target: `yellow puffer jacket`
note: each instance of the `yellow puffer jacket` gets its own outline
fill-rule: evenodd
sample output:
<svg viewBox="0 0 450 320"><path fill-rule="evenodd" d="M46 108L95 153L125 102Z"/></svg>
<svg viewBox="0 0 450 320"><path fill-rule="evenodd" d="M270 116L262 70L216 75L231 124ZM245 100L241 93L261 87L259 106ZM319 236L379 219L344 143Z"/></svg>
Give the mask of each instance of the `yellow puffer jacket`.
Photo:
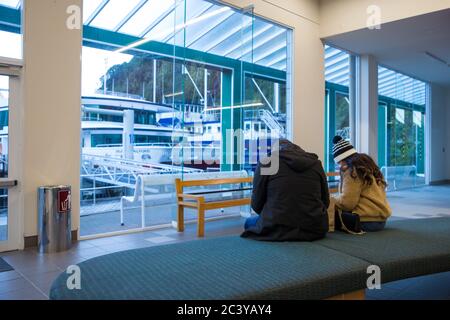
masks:
<svg viewBox="0 0 450 320"><path fill-rule="evenodd" d="M340 195L335 197L336 203L336 207L341 210L358 214L360 217L361 222L377 222L386 221L391 216L392 211L388 202L384 186L376 183L375 177L372 177L373 181L371 185L365 184L363 182L360 178L354 178L351 174L351 169L348 169L341 174Z"/></svg>

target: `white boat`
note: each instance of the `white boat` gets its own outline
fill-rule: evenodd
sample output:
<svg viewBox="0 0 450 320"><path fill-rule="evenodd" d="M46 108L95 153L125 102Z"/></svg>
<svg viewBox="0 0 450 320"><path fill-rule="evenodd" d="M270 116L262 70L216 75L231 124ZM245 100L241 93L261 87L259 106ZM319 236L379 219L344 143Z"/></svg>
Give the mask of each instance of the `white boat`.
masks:
<svg viewBox="0 0 450 320"><path fill-rule="evenodd" d="M83 154L103 157L124 158L135 161L174 165L184 164L189 167L205 169L220 168L222 132L221 111L216 108L212 110L205 110L204 106L192 105L173 106L157 104L147 101L134 98L100 94L82 97L82 146ZM268 139L272 130L285 130L279 121L270 113L264 109L260 110L245 110L244 117L243 137L247 148L250 141L255 141L259 139ZM132 121L125 121L125 112L132 111ZM128 144L122 142L127 140L127 129L131 137Z"/></svg>

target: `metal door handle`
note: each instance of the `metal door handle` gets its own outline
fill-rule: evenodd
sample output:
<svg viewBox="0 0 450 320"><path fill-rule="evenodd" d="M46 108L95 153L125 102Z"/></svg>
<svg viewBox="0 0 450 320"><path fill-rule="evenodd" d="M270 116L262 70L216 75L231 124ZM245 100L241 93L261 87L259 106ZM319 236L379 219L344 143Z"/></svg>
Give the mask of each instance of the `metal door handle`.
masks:
<svg viewBox="0 0 450 320"><path fill-rule="evenodd" d="M18 181L16 180L0 180L0 189L6 189L16 187L18 185Z"/></svg>

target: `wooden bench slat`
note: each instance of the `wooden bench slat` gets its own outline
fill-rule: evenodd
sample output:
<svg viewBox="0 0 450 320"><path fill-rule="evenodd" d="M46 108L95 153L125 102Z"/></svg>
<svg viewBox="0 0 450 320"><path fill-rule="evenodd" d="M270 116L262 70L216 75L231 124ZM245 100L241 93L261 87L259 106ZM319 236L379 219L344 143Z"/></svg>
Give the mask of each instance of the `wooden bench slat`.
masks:
<svg viewBox="0 0 450 320"><path fill-rule="evenodd" d="M253 177L247 177L245 178L214 179L208 180L199 180L183 181L180 179L175 179L175 184L177 196L178 212L177 216L178 222L178 231L180 232L184 231L184 208L196 208L198 212L198 216L197 233L199 237L204 237L205 210L219 209L222 208L246 205L252 203L250 198L235 199L222 201L217 201L206 203L204 196L202 196L200 192L197 194L183 194L184 187L204 186L230 184L236 184L253 183ZM230 192L225 190L218 190L218 193L225 193ZM186 199L194 200L191 202L183 201Z"/></svg>
<svg viewBox="0 0 450 320"><path fill-rule="evenodd" d="M238 206L249 205L251 202L251 198L246 198L242 199L237 199L231 200L221 201L206 203L204 205L205 209L218 209L228 207L233 207Z"/></svg>
<svg viewBox="0 0 450 320"><path fill-rule="evenodd" d="M340 177L340 173L338 172L329 172L325 175L328 177Z"/></svg>
<svg viewBox="0 0 450 320"><path fill-rule="evenodd" d="M197 200L201 198L205 198L203 196L191 194L177 194L177 196L180 200L180 198L185 198L190 199Z"/></svg>
<svg viewBox="0 0 450 320"><path fill-rule="evenodd" d="M250 183L254 182L252 177L247 177L249 178L239 178L221 179L201 180L183 181L179 180L181 179L177 179L177 183L183 188L185 187L202 186L214 185L229 184L246 183Z"/></svg>
<svg viewBox="0 0 450 320"><path fill-rule="evenodd" d="M199 206L198 202L196 201L197 202L192 202L180 201L179 203L178 201L178 206L193 208L198 208Z"/></svg>

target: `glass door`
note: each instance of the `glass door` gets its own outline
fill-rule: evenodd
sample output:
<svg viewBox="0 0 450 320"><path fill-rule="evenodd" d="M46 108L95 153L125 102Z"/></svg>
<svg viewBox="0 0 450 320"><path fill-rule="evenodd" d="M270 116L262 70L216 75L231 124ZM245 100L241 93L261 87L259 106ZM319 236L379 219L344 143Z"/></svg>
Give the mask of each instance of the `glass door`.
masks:
<svg viewBox="0 0 450 320"><path fill-rule="evenodd" d="M11 110L14 103L17 92L15 89L18 85L18 78L3 74L0 68L0 252L19 249L18 214L18 210L11 210L16 208L17 200L17 190L15 190L17 183L13 178L13 173L10 167L13 162L14 155L11 156L11 138L10 125L13 121L10 121Z"/></svg>

